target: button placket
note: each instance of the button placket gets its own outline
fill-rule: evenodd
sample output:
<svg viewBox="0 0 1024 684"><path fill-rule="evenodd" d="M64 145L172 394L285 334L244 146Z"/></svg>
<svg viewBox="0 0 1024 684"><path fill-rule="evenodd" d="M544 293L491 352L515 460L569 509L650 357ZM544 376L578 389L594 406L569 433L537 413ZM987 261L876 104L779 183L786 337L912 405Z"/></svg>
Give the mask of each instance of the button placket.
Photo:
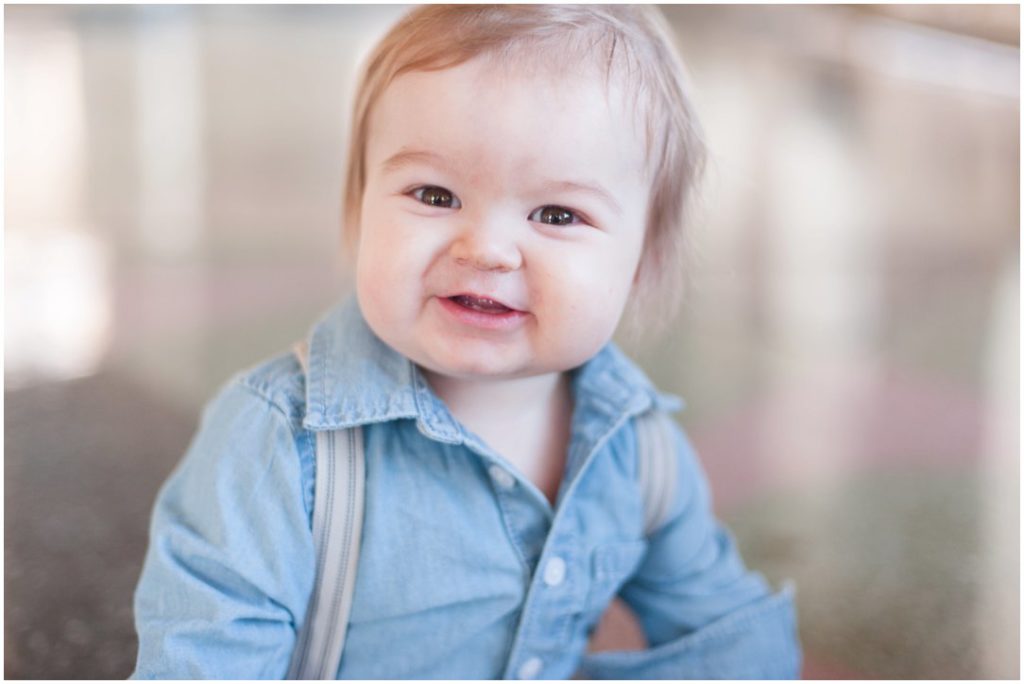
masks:
<svg viewBox="0 0 1024 684"><path fill-rule="evenodd" d="M581 542L586 538L573 513L574 495L592 464L604 436L594 437L594 443L578 448L587 453L560 493L560 503L554 514L541 554L541 567L536 569L529 588L511 649L509 662L504 677L523 678L525 664L535 659L539 665L531 665L524 673L530 675L530 668L538 667L536 678L546 666L535 653L548 654L555 659L547 664L553 668L565 656L564 649L569 646L575 647L578 636L575 632L583 615L590 584L589 552L583 557L577 557L582 553ZM552 569L549 581L545 578L549 561L558 557L564 565L563 570ZM628 418L629 413L621 413L606 431L609 435ZM580 644L585 648L585 640Z"/></svg>
<svg viewBox="0 0 1024 684"><path fill-rule="evenodd" d="M517 678L522 659L528 657L545 657L555 643L560 650L566 646L572 638L583 610L589 581L584 577L576 575L581 561L573 556L574 551L563 544L550 544L550 538L548 551L538 560L529 596L529 605L519 629L519 638L522 651L507 676Z"/></svg>

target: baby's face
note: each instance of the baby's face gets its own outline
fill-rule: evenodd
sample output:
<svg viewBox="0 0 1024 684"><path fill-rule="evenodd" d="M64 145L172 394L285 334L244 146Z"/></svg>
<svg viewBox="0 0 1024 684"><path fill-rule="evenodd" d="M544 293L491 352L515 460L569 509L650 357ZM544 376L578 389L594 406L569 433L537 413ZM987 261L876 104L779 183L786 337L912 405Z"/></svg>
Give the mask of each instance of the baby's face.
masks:
<svg viewBox="0 0 1024 684"><path fill-rule="evenodd" d="M424 368L453 378L486 379L523 377L572 369L594 356L611 337L619 321L634 278L643 243L648 186L641 138L626 110L627 98L613 83L609 91L599 77L561 78L509 75L477 58L451 69L403 74L388 87L371 112L365 159L366 183L362 206L356 280L358 301L369 325L382 340ZM477 310L460 294L487 297L508 306L500 314Z"/></svg>

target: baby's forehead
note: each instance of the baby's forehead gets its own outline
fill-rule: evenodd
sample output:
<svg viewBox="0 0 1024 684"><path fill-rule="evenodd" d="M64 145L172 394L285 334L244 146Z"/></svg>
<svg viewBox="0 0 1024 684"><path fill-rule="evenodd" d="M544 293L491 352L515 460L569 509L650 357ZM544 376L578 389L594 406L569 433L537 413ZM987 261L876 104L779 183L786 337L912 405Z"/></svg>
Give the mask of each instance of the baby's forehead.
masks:
<svg viewBox="0 0 1024 684"><path fill-rule="evenodd" d="M445 88L435 88L423 94L422 100L455 99L469 95L474 98L489 96L500 102L501 95L515 88L529 88L536 93L536 110L554 112L557 104L571 109L573 117L581 121L608 113L642 139L645 150L649 148L649 107L641 90L621 69L614 69L596 59L593 55L567 54L561 59L556 55L539 52L486 53L441 69L401 71L384 90L385 95L402 76L459 71L465 78L445 79Z"/></svg>
<svg viewBox="0 0 1024 684"><path fill-rule="evenodd" d="M592 53L567 52L561 54L549 51L516 50L482 54L469 61L479 62L478 85L483 86L492 84L498 87L512 79L534 83L541 89L552 91L564 90L569 92L583 88L593 88L602 92L608 105L630 113L638 109L640 91L620 66Z"/></svg>
<svg viewBox="0 0 1024 684"><path fill-rule="evenodd" d="M406 72L394 80L386 89L370 129L379 129L388 140L404 139L400 145L447 150L462 154L471 164L474 149L497 148L505 141L519 142L512 149L552 170L585 171L587 165L608 160L613 154L616 163L644 167L646 145L634 101L619 79L606 78L599 68L573 70L570 74L533 60L513 64L506 60L477 58L443 69Z"/></svg>

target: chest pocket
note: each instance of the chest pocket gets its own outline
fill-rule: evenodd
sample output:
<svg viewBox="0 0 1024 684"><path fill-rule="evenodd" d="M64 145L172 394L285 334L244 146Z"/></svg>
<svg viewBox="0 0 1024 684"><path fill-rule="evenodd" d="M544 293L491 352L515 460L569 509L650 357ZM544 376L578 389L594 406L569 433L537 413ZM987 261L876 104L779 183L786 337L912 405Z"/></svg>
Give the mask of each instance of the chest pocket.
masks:
<svg viewBox="0 0 1024 684"><path fill-rule="evenodd" d="M640 564L647 549L647 543L643 540L631 540L602 544L593 551L591 561L591 583L586 600L585 608L582 616L587 632L595 626L619 590L632 576Z"/></svg>

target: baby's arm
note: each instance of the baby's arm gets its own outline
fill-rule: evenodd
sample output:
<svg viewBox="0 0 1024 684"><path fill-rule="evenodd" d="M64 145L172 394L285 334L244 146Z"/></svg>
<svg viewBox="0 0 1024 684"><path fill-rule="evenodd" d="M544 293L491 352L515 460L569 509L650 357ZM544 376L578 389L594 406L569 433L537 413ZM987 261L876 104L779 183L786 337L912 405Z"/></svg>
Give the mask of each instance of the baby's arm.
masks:
<svg viewBox="0 0 1024 684"><path fill-rule="evenodd" d="M683 432L676 427L675 433L679 462L676 506L667 523L652 535L647 553L639 569L619 593L636 614L652 647L644 651L589 654L582 664L582 675L592 678L627 679L766 679L799 677L801 657L791 588L774 595L761 575L746 570L730 533L712 516L707 480L693 449Z"/></svg>
<svg viewBox="0 0 1024 684"><path fill-rule="evenodd" d="M186 455L158 495L151 524L149 548L135 597L135 618L140 648L133 678L284 678L295 641L295 624L302 620L313 581L314 553L300 483L300 463L292 427L282 408L236 379L206 409L199 429Z"/></svg>

